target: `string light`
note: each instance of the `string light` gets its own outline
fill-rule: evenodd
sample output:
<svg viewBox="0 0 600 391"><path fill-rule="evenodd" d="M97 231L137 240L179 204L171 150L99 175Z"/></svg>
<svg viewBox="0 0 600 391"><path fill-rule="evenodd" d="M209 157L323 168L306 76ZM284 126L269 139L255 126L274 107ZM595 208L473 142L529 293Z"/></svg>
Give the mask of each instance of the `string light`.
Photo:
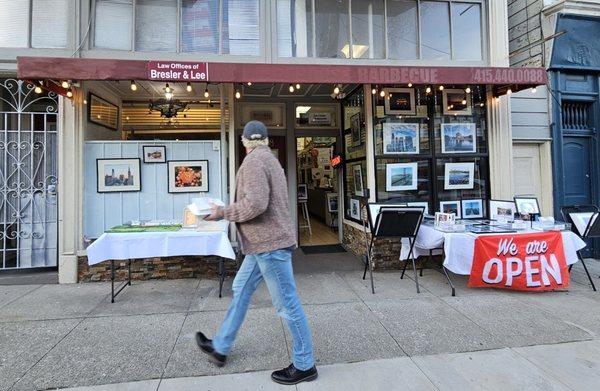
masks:
<svg viewBox="0 0 600 391"><path fill-rule="evenodd" d="M132 91L137 91L138 88L136 82L133 80L131 80L131 82L130 87Z"/></svg>
<svg viewBox="0 0 600 391"><path fill-rule="evenodd" d="M295 87L298 91L301 87L301 86L298 82L295 86Z"/></svg>
<svg viewBox="0 0 600 391"><path fill-rule="evenodd" d="M73 93L71 88L68 88L66 95L68 98L72 98L73 97Z"/></svg>
<svg viewBox="0 0 600 391"><path fill-rule="evenodd" d="M467 103L466 99L463 99L461 103L463 104L461 105L466 105Z"/></svg>
<svg viewBox="0 0 600 391"><path fill-rule="evenodd" d="M168 100L172 99L173 95L173 93L171 92L166 92L165 94L165 98Z"/></svg>
<svg viewBox="0 0 600 391"><path fill-rule="evenodd" d="M426 93L428 94L431 93L432 90L430 86L429 85L426 89Z"/></svg>
<svg viewBox="0 0 600 391"><path fill-rule="evenodd" d="M241 97L241 94L239 90L236 90L235 94L235 98L238 99L242 98Z"/></svg>
<svg viewBox="0 0 600 391"><path fill-rule="evenodd" d="M210 95L207 87L206 87L204 92L204 96L205 98L209 98Z"/></svg>
<svg viewBox="0 0 600 391"><path fill-rule="evenodd" d="M384 92L386 91L382 89L380 92L380 95L382 98L385 97L386 93Z"/></svg>
<svg viewBox="0 0 600 391"><path fill-rule="evenodd" d="M70 85L68 81L62 81L61 86L62 88L67 89L68 89Z"/></svg>
<svg viewBox="0 0 600 391"><path fill-rule="evenodd" d="M34 90L36 94L41 94L43 91L41 87L42 82L40 81L38 85L35 86Z"/></svg>
<svg viewBox="0 0 600 391"><path fill-rule="evenodd" d="M288 88L290 93L293 93L295 90L293 85L291 84L289 84L289 88Z"/></svg>
<svg viewBox="0 0 600 391"><path fill-rule="evenodd" d="M252 86L252 82L247 82L248 87L249 86Z"/></svg>
<svg viewBox="0 0 600 391"><path fill-rule="evenodd" d="M480 105L480 107L484 107L484 103L482 102L478 105Z"/></svg>
<svg viewBox="0 0 600 391"><path fill-rule="evenodd" d="M443 91L444 90L444 86L442 85L440 85L439 88L440 91Z"/></svg>
<svg viewBox="0 0 600 391"><path fill-rule="evenodd" d="M507 95L513 94L512 93L512 89L510 88L509 87L507 91Z"/></svg>
<svg viewBox="0 0 600 391"><path fill-rule="evenodd" d="M371 91L372 95L375 95L377 92L377 90L374 86Z"/></svg>
<svg viewBox="0 0 600 391"><path fill-rule="evenodd" d="M469 87L468 86L465 90L466 93L469 94L471 93L471 88Z"/></svg>
<svg viewBox="0 0 600 391"><path fill-rule="evenodd" d="M408 85L409 89L410 88L414 85L413 84L409 82Z"/></svg>
<svg viewBox="0 0 600 391"><path fill-rule="evenodd" d="M164 89L166 93L170 93L171 92L171 88L167 82L165 88L166 89Z"/></svg>
<svg viewBox="0 0 600 391"><path fill-rule="evenodd" d="M186 88L186 89L188 92L192 92L193 89L191 84L192 83L188 82Z"/></svg>
<svg viewBox="0 0 600 391"><path fill-rule="evenodd" d="M87 101L85 98L83 101L84 106L85 105L87 105Z"/></svg>
<svg viewBox="0 0 600 391"><path fill-rule="evenodd" d="M340 93L340 89L338 85L335 85L333 92L336 96L337 95Z"/></svg>

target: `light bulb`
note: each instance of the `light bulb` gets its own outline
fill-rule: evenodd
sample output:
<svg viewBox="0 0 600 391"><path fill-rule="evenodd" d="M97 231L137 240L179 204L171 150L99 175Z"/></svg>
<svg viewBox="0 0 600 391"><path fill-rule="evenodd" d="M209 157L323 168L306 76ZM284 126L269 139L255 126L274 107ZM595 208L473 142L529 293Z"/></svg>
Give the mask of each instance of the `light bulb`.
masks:
<svg viewBox="0 0 600 391"><path fill-rule="evenodd" d="M252 82L247 82L247 85L250 86L252 85Z"/></svg>
<svg viewBox="0 0 600 391"><path fill-rule="evenodd" d="M467 87L465 90L465 91L467 94L471 93L471 91L470 87Z"/></svg>
<svg viewBox="0 0 600 391"><path fill-rule="evenodd" d="M84 106L85 105L87 105L87 101L85 98L83 101Z"/></svg>
<svg viewBox="0 0 600 391"><path fill-rule="evenodd" d="M208 89L206 88L204 92L204 97L207 98L210 96Z"/></svg>
<svg viewBox="0 0 600 391"><path fill-rule="evenodd" d="M137 91L137 87L138 88L134 80L132 80L131 83L130 87L132 91Z"/></svg>
<svg viewBox="0 0 600 391"><path fill-rule="evenodd" d="M338 94L340 93L340 89L338 85L337 84L334 88L333 93L337 95Z"/></svg>
<svg viewBox="0 0 600 391"><path fill-rule="evenodd" d="M192 92L192 86L190 82L188 82L186 88L186 89L188 92Z"/></svg>
<svg viewBox="0 0 600 391"><path fill-rule="evenodd" d="M68 98L72 98L73 97L73 93L70 87L67 91L66 95Z"/></svg>
<svg viewBox="0 0 600 391"><path fill-rule="evenodd" d="M301 86L298 82L295 86L295 87L298 91L301 87Z"/></svg>
<svg viewBox="0 0 600 391"><path fill-rule="evenodd" d="M426 89L426 93L428 94L431 93L431 87L428 86Z"/></svg>
<svg viewBox="0 0 600 391"><path fill-rule="evenodd" d="M444 86L442 85L440 85L439 88L440 91L443 91L444 90Z"/></svg>
<svg viewBox="0 0 600 391"><path fill-rule="evenodd" d="M408 85L409 89L410 88L414 85L413 84L409 82Z"/></svg>
<svg viewBox="0 0 600 391"><path fill-rule="evenodd" d="M371 94L372 93L374 96L377 92L377 89L376 88L372 88Z"/></svg>
<svg viewBox="0 0 600 391"><path fill-rule="evenodd" d="M165 91L166 93L170 93L171 91L171 89L168 83L167 83L165 87Z"/></svg>
<svg viewBox="0 0 600 391"><path fill-rule="evenodd" d="M380 96L383 97L385 97L385 90L381 90L380 92Z"/></svg>
<svg viewBox="0 0 600 391"><path fill-rule="evenodd" d="M537 92L537 88L535 87L534 86L531 90L531 93L536 93Z"/></svg>
<svg viewBox="0 0 600 391"><path fill-rule="evenodd" d="M37 86L36 86L34 90L36 94L40 94L44 91L42 89L39 85Z"/></svg>
<svg viewBox="0 0 600 391"><path fill-rule="evenodd" d="M241 97L241 94L237 89L235 93L235 98L238 99L242 98Z"/></svg>
<svg viewBox="0 0 600 391"><path fill-rule="evenodd" d="M484 107L484 103L482 102L478 105L480 105L480 107Z"/></svg>
<svg viewBox="0 0 600 391"><path fill-rule="evenodd" d="M461 103L463 104L461 105L466 105L467 103L466 99L463 99Z"/></svg>
<svg viewBox="0 0 600 391"><path fill-rule="evenodd" d="M291 83L289 86L289 92L293 93L295 90L293 85Z"/></svg>
<svg viewBox="0 0 600 391"><path fill-rule="evenodd" d="M62 81L61 86L61 87L65 89L69 88L69 82L67 81Z"/></svg>
<svg viewBox="0 0 600 391"><path fill-rule="evenodd" d="M513 94L512 93L512 89L509 88L507 91L507 95Z"/></svg>
<svg viewBox="0 0 600 391"><path fill-rule="evenodd" d="M166 92L165 94L165 98L168 100L172 99L173 95L174 94L170 92Z"/></svg>

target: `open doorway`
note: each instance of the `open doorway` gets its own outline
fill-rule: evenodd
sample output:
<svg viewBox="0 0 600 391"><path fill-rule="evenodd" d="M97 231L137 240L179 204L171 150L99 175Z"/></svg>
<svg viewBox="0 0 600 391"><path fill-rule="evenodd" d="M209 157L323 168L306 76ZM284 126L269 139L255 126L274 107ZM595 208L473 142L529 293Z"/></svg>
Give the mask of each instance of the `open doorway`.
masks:
<svg viewBox="0 0 600 391"><path fill-rule="evenodd" d="M329 136L297 136L296 141L296 157L298 196L298 221L299 243L301 247L331 245L340 244L338 229L339 227L338 212L338 172L332 167L331 160L338 138Z"/></svg>

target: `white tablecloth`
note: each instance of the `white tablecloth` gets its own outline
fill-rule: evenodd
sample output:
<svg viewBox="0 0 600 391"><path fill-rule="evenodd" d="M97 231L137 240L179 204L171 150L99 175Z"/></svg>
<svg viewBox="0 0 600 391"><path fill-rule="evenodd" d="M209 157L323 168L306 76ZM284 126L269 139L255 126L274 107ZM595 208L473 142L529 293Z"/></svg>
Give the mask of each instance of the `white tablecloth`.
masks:
<svg viewBox="0 0 600 391"><path fill-rule="evenodd" d="M165 232L119 233L104 233L87 248L88 264L93 265L108 260L124 260L157 257L184 256L186 255L195 256L217 255L224 258L235 259L235 255L227 234L227 228L223 231L206 231L184 230Z"/></svg>
<svg viewBox="0 0 600 391"><path fill-rule="evenodd" d="M429 256L429 249L437 249L444 248L445 257L443 264L449 270L457 274L470 275L474 253L475 241L478 235L469 232L453 233L447 233L436 230L433 226L422 224L418 233L413 251L415 258L419 256ZM587 245L584 241L571 231L563 231L562 234L566 263L569 265L576 263L579 259L576 252ZM402 239L402 245L400 259L404 260L408 258L409 249L409 244L408 239ZM540 233L540 231L532 230L525 230L512 234L517 235L535 233ZM439 250L433 254L440 254L442 250Z"/></svg>

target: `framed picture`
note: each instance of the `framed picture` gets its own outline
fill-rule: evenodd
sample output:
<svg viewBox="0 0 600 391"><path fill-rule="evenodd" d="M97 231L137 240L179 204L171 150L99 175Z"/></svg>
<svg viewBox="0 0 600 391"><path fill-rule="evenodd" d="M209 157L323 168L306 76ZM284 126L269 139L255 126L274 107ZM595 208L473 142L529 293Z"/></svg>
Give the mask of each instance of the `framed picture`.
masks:
<svg viewBox="0 0 600 391"><path fill-rule="evenodd" d="M483 208L483 199L468 199L466 200L462 200L462 215L464 219L469 219L482 218L484 217Z"/></svg>
<svg viewBox="0 0 600 391"><path fill-rule="evenodd" d="M383 153L386 154L396 155L405 154L419 154L419 123L389 123L387 122L383 124Z"/></svg>
<svg viewBox="0 0 600 391"><path fill-rule="evenodd" d="M209 192L209 186L208 160L186 160L184 161L168 161L168 193L174 193Z"/></svg>
<svg viewBox="0 0 600 391"><path fill-rule="evenodd" d="M355 113L357 114L352 115L350 119L351 125L351 129L352 141L353 145L360 145L361 143L361 114L359 113Z"/></svg>
<svg viewBox="0 0 600 391"><path fill-rule="evenodd" d="M141 164L139 158L102 158L96 160L97 164L97 193L124 192L137 192L141 191L141 172L140 168Z"/></svg>
<svg viewBox="0 0 600 391"><path fill-rule="evenodd" d="M152 145L148 146L142 146L143 152L143 163L166 163L166 146L159 146Z"/></svg>
<svg viewBox="0 0 600 391"><path fill-rule="evenodd" d="M351 199L350 202L350 217L357 220L360 220L360 214L361 216L360 209L360 201L357 199Z"/></svg>
<svg viewBox="0 0 600 391"><path fill-rule="evenodd" d="M360 196L360 197L364 196L363 182L362 177L362 168L361 164L357 164L353 166L354 188L354 192L356 196Z"/></svg>
<svg viewBox="0 0 600 391"><path fill-rule="evenodd" d="M450 223L455 221L456 217L454 213L448 213L436 212L435 215L434 225L435 227L439 227L442 223Z"/></svg>
<svg viewBox="0 0 600 391"><path fill-rule="evenodd" d="M423 207L424 209L424 213L425 215L429 215L429 203L427 202L409 202L408 201L407 206L414 207Z"/></svg>
<svg viewBox="0 0 600 391"><path fill-rule="evenodd" d="M332 120L332 113L328 112L309 112L308 115L308 122L310 125L314 125L331 126Z"/></svg>
<svg viewBox="0 0 600 391"><path fill-rule="evenodd" d="M461 202L457 200L458 201L441 201L440 204L440 212L448 214L450 213L454 213L457 219L461 219Z"/></svg>
<svg viewBox="0 0 600 391"><path fill-rule="evenodd" d="M333 213L339 212L338 211L338 194L336 193L327 193L326 195L328 212Z"/></svg>
<svg viewBox="0 0 600 391"><path fill-rule="evenodd" d="M236 117L236 127L239 129L243 128L245 124L252 120L257 120L263 122L268 129L278 129L285 128L286 124L285 109L285 104L273 103L265 103L243 102L236 106L239 114Z"/></svg>
<svg viewBox="0 0 600 391"><path fill-rule="evenodd" d="M417 190L418 163L400 163L386 164L386 191L394 191Z"/></svg>
<svg viewBox="0 0 600 391"><path fill-rule="evenodd" d="M522 214L528 214L533 215L531 214L540 215L540 210L538 201L536 197L518 196L514 196L514 200L517 213Z"/></svg>
<svg viewBox="0 0 600 391"><path fill-rule="evenodd" d="M90 92L88 102L88 121L95 124L105 127L112 130L118 130L119 120L119 107L112 103L91 93Z"/></svg>
<svg viewBox="0 0 600 391"><path fill-rule="evenodd" d="M305 201L308 199L307 188L307 184L298 184L297 189L297 197L298 201Z"/></svg>
<svg viewBox="0 0 600 391"><path fill-rule="evenodd" d="M445 163L444 190L463 189L473 189L474 185L474 175L475 163L471 162L472 163Z"/></svg>
<svg viewBox="0 0 600 391"><path fill-rule="evenodd" d="M473 123L447 123L441 124L442 142L442 153L476 153L476 125Z"/></svg>
<svg viewBox="0 0 600 391"><path fill-rule="evenodd" d="M401 115L416 115L415 96L415 90L412 88L384 88L385 96L385 114L390 115L390 114Z"/></svg>
<svg viewBox="0 0 600 391"><path fill-rule="evenodd" d="M462 89L445 89L442 94L443 102L443 115L465 115L467 116L472 115L472 109L470 96Z"/></svg>
<svg viewBox="0 0 600 391"><path fill-rule="evenodd" d="M513 221L516 210L515 201L495 200L489 200L489 216L491 220L498 220Z"/></svg>

